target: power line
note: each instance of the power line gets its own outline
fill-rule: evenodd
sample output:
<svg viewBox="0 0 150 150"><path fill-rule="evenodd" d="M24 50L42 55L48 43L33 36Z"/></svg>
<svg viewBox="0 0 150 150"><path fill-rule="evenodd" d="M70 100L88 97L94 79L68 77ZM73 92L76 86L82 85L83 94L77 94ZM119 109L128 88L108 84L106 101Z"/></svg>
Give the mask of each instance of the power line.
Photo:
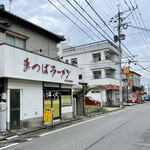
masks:
<svg viewBox="0 0 150 150"><path fill-rule="evenodd" d="M80 21L78 17L77 17L64 5L58 0L57 0L67 11L71 14L83 25L87 28L89 29L87 30L89 30L98 38L99 38L88 26L81 21ZM84 7L84 9L85 9L85 8Z"/></svg>
<svg viewBox="0 0 150 150"><path fill-rule="evenodd" d="M100 28L113 42L113 39L105 32L107 31L104 31L94 19L84 10L76 0L73 1L86 13L86 15ZM71 5L73 4L68 1L70 0L65 0L80 14L89 24L90 22L91 27L92 25L101 35L101 36L107 40L107 38L100 32L99 32L100 31L96 29L91 22L84 17L74 6L75 5Z"/></svg>
<svg viewBox="0 0 150 150"><path fill-rule="evenodd" d="M112 40L113 42L113 39L100 27L95 20L93 20L93 19L81 6L74 0L77 5L90 17L88 18L91 18L98 27ZM81 14L83 18L84 17L84 19L98 31L107 41L107 38L99 32L100 31L96 29L84 16L79 12L80 14L80 16ZM78 10L71 4L73 3L71 3L67 0L68 3L78 12ZM132 55L131 53L123 43L122 44L128 52ZM127 55L126 58L128 59ZM124 54L124 56L125 56L125 55Z"/></svg>
<svg viewBox="0 0 150 150"><path fill-rule="evenodd" d="M74 22L64 13L53 3L49 0L48 0L49 2L50 4L51 2L51 6L52 5L58 10L68 19L73 23L81 30L83 31L81 32L83 32L94 41L96 41L86 32L78 25Z"/></svg>
<svg viewBox="0 0 150 150"><path fill-rule="evenodd" d="M150 32L150 29L143 28L135 26L129 25L127 26L131 27L142 30Z"/></svg>
<svg viewBox="0 0 150 150"><path fill-rule="evenodd" d="M95 13L98 17L105 25L113 35L115 35L105 22L95 10L87 0L85 0L86 2Z"/></svg>

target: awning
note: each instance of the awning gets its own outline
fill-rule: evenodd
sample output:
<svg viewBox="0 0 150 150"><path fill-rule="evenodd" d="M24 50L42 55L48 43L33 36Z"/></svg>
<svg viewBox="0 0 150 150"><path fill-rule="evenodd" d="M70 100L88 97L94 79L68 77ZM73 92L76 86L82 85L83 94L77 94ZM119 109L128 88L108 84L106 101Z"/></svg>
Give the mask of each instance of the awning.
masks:
<svg viewBox="0 0 150 150"><path fill-rule="evenodd" d="M115 85L106 85L107 90L108 89L119 90L119 86ZM123 89L123 88L122 87L122 89Z"/></svg>

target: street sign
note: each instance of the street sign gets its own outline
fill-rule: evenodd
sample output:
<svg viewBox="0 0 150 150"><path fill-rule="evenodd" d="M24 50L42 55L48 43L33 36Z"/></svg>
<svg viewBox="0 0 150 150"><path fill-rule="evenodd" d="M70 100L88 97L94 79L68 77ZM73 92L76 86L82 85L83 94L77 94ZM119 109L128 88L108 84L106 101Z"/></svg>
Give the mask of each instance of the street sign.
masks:
<svg viewBox="0 0 150 150"><path fill-rule="evenodd" d="M124 74L122 74L122 80L126 80L126 75Z"/></svg>
<svg viewBox="0 0 150 150"><path fill-rule="evenodd" d="M125 67L124 70L124 74L129 74L129 67Z"/></svg>
<svg viewBox="0 0 150 150"><path fill-rule="evenodd" d="M44 108L44 121L48 122L52 122L52 108Z"/></svg>
<svg viewBox="0 0 150 150"><path fill-rule="evenodd" d="M128 74L127 79L128 77L128 81L133 81L133 74Z"/></svg>

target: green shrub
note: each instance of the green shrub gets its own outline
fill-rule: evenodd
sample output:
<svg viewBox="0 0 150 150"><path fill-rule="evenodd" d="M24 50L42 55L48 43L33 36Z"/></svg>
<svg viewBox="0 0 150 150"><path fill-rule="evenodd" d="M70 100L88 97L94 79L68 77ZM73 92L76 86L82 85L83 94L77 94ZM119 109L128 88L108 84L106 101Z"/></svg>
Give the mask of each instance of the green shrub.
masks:
<svg viewBox="0 0 150 150"><path fill-rule="evenodd" d="M104 107L103 109L102 107L102 112L105 113L109 111Z"/></svg>

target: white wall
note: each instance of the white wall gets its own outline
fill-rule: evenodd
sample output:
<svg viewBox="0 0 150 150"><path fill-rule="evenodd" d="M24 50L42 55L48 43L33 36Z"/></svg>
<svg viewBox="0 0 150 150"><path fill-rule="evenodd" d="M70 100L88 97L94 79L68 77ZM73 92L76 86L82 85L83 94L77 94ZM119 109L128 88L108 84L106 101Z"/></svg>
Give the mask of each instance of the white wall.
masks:
<svg viewBox="0 0 150 150"><path fill-rule="evenodd" d="M9 109L10 100L10 89L19 89L20 91L20 119L22 120L34 118L41 117L43 116L43 91L42 82L31 81L27 80L9 79L8 80L8 86L7 93L9 93L8 98L8 99L7 103ZM7 122L10 122L9 113L10 110L8 109L7 120Z"/></svg>
<svg viewBox="0 0 150 150"><path fill-rule="evenodd" d="M101 102L106 102L107 101L106 96L106 90L93 90L96 91L100 91L100 93L91 93L91 92L90 90L87 94L87 96L91 96L94 100L97 100Z"/></svg>
<svg viewBox="0 0 150 150"><path fill-rule="evenodd" d="M134 81L131 82L134 82L134 86L140 87L141 86L140 81L140 76L136 74L133 74Z"/></svg>
<svg viewBox="0 0 150 150"><path fill-rule="evenodd" d="M102 91L100 89L100 93L91 93L91 91L88 92L87 95L88 96L92 97L94 100L97 100L101 102L101 95ZM95 90L94 89L94 91L95 91Z"/></svg>

